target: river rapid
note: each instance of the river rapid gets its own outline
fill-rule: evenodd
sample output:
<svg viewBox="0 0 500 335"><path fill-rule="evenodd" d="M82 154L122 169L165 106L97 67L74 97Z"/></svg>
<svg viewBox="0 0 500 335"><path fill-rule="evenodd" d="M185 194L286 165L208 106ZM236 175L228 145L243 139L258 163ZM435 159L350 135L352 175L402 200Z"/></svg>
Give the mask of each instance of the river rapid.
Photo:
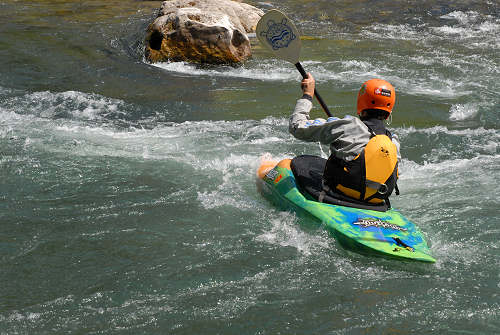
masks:
<svg viewBox="0 0 500 335"><path fill-rule="evenodd" d="M254 57L241 67L191 65L184 63L145 64L142 54L145 29L160 7L160 1L46 1L4 0L0 4L0 334L396 334L500 334L500 147L500 4L496 1L314 1L296 0L248 2L264 10L276 8L287 13L303 34L302 65L317 78L317 88L335 116L354 115L356 94L362 82L375 76L389 80L397 90L397 102L390 129L400 137L402 149L400 196L392 196L392 205L415 223L423 233L437 262L431 265L402 262L360 255L344 249L322 227L288 212L281 212L261 197L255 188L255 171L263 153L279 159L302 154L328 155L327 147L295 140L288 132L288 117L300 95L300 76L291 64L276 59L252 37ZM324 116L317 103L312 117Z"/></svg>

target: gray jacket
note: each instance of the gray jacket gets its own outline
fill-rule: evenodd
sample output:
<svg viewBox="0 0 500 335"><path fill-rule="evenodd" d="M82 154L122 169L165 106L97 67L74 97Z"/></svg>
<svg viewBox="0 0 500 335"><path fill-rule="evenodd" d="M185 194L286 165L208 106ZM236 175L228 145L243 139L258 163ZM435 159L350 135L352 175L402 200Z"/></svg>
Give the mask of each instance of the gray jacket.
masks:
<svg viewBox="0 0 500 335"><path fill-rule="evenodd" d="M330 145L331 152L338 158L348 161L352 160L358 156L371 138L371 134L367 126L358 118L348 115L341 119L335 117L331 117L326 120L320 118L310 121L309 114L312 107L312 102L307 99L300 98L297 102L295 109L289 120L289 132L295 137L302 140L312 142L319 142L323 144ZM400 144L396 135L392 134L392 142L396 145L397 151L398 162L401 162L400 149Z"/></svg>

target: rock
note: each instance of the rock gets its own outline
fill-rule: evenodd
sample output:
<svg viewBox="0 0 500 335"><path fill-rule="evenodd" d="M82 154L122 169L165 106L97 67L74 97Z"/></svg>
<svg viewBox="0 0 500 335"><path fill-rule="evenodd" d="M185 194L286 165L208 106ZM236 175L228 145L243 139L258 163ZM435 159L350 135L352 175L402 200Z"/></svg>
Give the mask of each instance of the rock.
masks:
<svg viewBox="0 0 500 335"><path fill-rule="evenodd" d="M251 56L250 42L246 33L254 32L257 23L264 11L247 4L230 0L168 0L163 2L158 17L148 26L145 42L145 59L150 62L175 61L184 61L200 63L223 64L230 64L241 63Z"/></svg>

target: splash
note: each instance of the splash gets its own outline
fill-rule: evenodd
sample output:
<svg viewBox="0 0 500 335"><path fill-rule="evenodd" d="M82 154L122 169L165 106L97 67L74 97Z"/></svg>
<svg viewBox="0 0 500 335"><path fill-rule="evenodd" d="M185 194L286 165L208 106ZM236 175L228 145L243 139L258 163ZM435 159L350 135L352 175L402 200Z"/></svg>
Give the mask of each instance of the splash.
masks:
<svg viewBox="0 0 500 335"><path fill-rule="evenodd" d="M329 244L328 236L312 234L301 230L298 220L294 214L285 212L280 212L277 216L269 219L271 225L268 230L257 237L257 240L273 244L277 244L283 247L292 247L305 256L309 256L320 249L327 249Z"/></svg>
<svg viewBox="0 0 500 335"><path fill-rule="evenodd" d="M478 107L472 104L454 104L450 109L450 115L449 119L452 121L461 121L474 118L478 113Z"/></svg>

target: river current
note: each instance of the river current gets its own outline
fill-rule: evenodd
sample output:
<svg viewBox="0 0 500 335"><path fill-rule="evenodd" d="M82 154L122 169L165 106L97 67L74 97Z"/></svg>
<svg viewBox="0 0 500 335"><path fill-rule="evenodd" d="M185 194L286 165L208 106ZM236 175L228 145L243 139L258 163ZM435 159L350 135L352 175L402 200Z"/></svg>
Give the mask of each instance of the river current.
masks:
<svg viewBox="0 0 500 335"><path fill-rule="evenodd" d="M255 171L264 153L278 159L303 154L328 155L328 148L295 140L288 132L288 117L301 93L300 76L291 64L276 59L252 37L253 58L240 67L196 66L184 63L147 64L142 57L144 31L159 9L160 1L42 1L8 0L0 2L0 334L122 334L500 334L500 144L500 6L497 1L295 1L249 2L264 10L276 8L287 13L303 34L302 65L317 78L317 88L335 116L354 115L355 98L362 81L380 76L396 86L397 102L390 128L401 140L402 165L399 186L402 195L392 197L391 203L421 229L437 262L432 265L400 262L356 254L341 247L322 227L288 212L281 212L261 197L255 188ZM317 103L312 116L323 117Z"/></svg>

